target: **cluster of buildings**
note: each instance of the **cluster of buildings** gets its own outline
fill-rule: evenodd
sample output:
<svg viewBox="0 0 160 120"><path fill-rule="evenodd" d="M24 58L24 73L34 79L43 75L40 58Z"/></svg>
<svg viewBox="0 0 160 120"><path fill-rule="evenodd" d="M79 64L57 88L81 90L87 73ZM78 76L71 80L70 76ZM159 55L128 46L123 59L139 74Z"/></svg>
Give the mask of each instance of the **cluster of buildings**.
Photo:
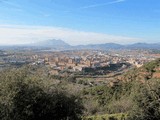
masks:
<svg viewBox="0 0 160 120"><path fill-rule="evenodd" d="M67 71L65 70L72 72L81 71L85 68L92 68L109 66L110 64L125 63L129 63L134 66L139 67L143 65L143 64L152 60L156 59L156 56L152 56L148 54L141 52L139 54L138 50L136 53L134 50L134 54L130 54L133 52L128 51L128 53L126 53L122 52L122 54L118 53L113 53L113 51L96 51L87 50L83 51L72 51L58 52L54 52L50 54L44 54L43 59L38 59L40 60L46 65L50 67L51 69L50 73L53 74L59 74L60 71Z"/></svg>
<svg viewBox="0 0 160 120"><path fill-rule="evenodd" d="M42 51L35 53L36 52L30 53L19 53L9 54L5 53L5 54L0 56L0 63L7 64L15 63L13 64L19 63L24 64L28 63L32 65L44 65L50 68L50 73L53 74L59 74L60 71L67 71L65 70L72 72L81 71L85 68L92 68L108 66L111 64L124 63L129 63L132 65L139 67L143 65L145 63L160 57L160 56L156 54L157 55L150 54L146 51L126 50L111 50L107 51L89 50L71 50L69 51L64 51L40 52Z"/></svg>

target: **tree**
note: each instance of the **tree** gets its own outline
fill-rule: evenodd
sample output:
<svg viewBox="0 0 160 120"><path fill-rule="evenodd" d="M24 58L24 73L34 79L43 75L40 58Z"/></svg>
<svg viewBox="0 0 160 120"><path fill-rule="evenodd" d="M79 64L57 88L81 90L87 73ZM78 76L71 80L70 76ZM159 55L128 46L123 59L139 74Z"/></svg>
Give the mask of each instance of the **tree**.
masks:
<svg viewBox="0 0 160 120"><path fill-rule="evenodd" d="M77 96L71 95L63 91L56 89L50 89L49 87L50 85L44 87L42 82L37 77L36 79L34 75L34 80L27 71L24 72L22 68L21 70L7 71L2 74L1 73L0 84L0 119L3 120L76 120L80 119L82 112L83 107L81 102Z"/></svg>
<svg viewBox="0 0 160 120"><path fill-rule="evenodd" d="M160 118L160 81L158 80L151 80L145 84L140 85L135 95L134 99L135 105L131 111L129 115L129 116L128 120L159 120Z"/></svg>

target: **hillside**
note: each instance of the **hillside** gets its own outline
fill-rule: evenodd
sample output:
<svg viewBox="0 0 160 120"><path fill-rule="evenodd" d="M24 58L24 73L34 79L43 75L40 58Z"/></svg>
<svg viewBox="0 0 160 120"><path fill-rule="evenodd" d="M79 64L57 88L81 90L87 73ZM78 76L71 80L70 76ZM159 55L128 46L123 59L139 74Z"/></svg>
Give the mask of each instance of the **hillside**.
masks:
<svg viewBox="0 0 160 120"><path fill-rule="evenodd" d="M149 43L151 44L147 43L134 43L136 44L127 45L126 48L135 49L159 49L160 48L160 44L158 43Z"/></svg>
<svg viewBox="0 0 160 120"><path fill-rule="evenodd" d="M87 120L97 120L101 119L97 116L102 115L101 118L108 120L108 117L103 117L106 113L109 114L113 114L126 113L128 114L127 118L121 119L123 120L127 119L128 120L136 120L134 119L141 120L149 120L154 116L155 116L155 120L159 120L160 116L159 115L158 109L160 108L160 103L156 104L159 100L160 86L160 59L157 59L146 64L140 68L135 68L125 73L107 85L95 86L91 88L85 89L82 94L85 105L87 109L87 113L95 116L90 117L89 116ZM150 109L152 109L153 113L149 113ZM119 120L120 119L116 117L115 119Z"/></svg>
<svg viewBox="0 0 160 120"><path fill-rule="evenodd" d="M156 78L160 79L160 59L158 59L153 61L152 61L148 63L146 63L146 64L139 68L135 68L131 70L130 70L121 76L117 78L118 80L127 81L136 81L134 80L144 82L147 80L152 79L158 79Z"/></svg>
<svg viewBox="0 0 160 120"><path fill-rule="evenodd" d="M124 48L124 46L119 44L111 43L107 43L103 44L95 44L83 45L79 45L74 47L77 49L104 49L102 50L109 49L119 49Z"/></svg>
<svg viewBox="0 0 160 120"><path fill-rule="evenodd" d="M32 117L37 116L37 118L44 120L47 118L51 118L47 120L51 120L58 117L60 117L65 120L69 117L74 120L79 120L74 117L83 118L86 120L149 120L159 120L160 116L160 104L159 100L160 96L160 80L159 76L160 70L160 59L157 59L146 64L140 68L137 68L130 70L115 80L116 84L113 85L102 83L98 85L94 84L91 85L86 83L88 81L87 78L83 78L83 81L76 81L75 77L69 76L64 76L64 78L60 78L60 76L52 76L46 73L47 69L46 67L28 66L20 68L16 68L7 70L0 72L0 119L5 120L20 120L23 118L27 118L27 120L33 120ZM92 81L88 83L94 83L93 79Z"/></svg>
<svg viewBox="0 0 160 120"><path fill-rule="evenodd" d="M104 49L102 50L111 49L160 49L160 44L158 43L149 43L151 44L147 43L138 43L132 44L124 45L113 43L106 43L102 44L96 44L82 45L75 46L76 49Z"/></svg>

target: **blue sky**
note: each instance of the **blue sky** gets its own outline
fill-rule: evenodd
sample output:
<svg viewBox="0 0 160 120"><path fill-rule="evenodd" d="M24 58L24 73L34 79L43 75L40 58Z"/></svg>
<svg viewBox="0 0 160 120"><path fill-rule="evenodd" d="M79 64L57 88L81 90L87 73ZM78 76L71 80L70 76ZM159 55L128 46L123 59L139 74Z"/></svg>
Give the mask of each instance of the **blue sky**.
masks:
<svg viewBox="0 0 160 120"><path fill-rule="evenodd" d="M160 0L0 0L0 44L20 44L33 42L45 40L54 38L58 39L62 39L67 42L74 45L79 44L102 43L112 42L124 44L128 44L138 42L149 42L147 43L159 42L160 38Z"/></svg>

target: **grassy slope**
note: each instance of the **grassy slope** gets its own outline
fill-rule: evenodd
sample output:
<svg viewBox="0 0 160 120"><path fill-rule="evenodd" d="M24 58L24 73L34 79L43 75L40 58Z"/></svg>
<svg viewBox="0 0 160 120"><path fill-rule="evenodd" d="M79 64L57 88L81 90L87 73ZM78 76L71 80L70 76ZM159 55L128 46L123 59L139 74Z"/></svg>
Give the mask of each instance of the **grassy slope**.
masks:
<svg viewBox="0 0 160 120"><path fill-rule="evenodd" d="M89 116L82 119L84 120L125 120L127 118L127 114L121 113L117 114L109 114L101 115Z"/></svg>

